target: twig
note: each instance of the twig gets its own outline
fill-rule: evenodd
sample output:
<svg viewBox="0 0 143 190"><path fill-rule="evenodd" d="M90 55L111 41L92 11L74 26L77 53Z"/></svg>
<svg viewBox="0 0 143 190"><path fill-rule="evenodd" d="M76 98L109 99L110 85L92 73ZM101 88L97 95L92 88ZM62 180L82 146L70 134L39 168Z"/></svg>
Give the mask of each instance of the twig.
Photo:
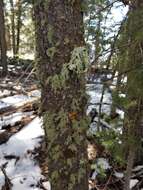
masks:
<svg viewBox="0 0 143 190"><path fill-rule="evenodd" d="M112 171L111 173L107 181L107 182L104 187L103 190L106 190L110 182L112 175Z"/></svg>
<svg viewBox="0 0 143 190"><path fill-rule="evenodd" d="M35 67L34 67L29 74L25 80L24 83L27 82L27 81L31 75L32 75L35 70Z"/></svg>
<svg viewBox="0 0 143 190"><path fill-rule="evenodd" d="M12 184L8 176L7 175L5 170L3 166L1 167L0 168L5 178L5 183L3 187L4 190L11 190Z"/></svg>

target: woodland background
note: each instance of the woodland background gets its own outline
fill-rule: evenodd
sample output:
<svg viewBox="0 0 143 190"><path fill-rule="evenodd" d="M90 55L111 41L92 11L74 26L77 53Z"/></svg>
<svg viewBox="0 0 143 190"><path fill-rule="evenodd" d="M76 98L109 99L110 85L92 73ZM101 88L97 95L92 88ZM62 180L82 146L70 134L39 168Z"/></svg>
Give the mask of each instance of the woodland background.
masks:
<svg viewBox="0 0 143 190"><path fill-rule="evenodd" d="M143 149L142 145L143 131L143 2L139 0L37 0L0 0L0 174L0 189L5 190L16 190L45 189L62 190L85 190L89 189L94 190L134 190L143 189Z"/></svg>

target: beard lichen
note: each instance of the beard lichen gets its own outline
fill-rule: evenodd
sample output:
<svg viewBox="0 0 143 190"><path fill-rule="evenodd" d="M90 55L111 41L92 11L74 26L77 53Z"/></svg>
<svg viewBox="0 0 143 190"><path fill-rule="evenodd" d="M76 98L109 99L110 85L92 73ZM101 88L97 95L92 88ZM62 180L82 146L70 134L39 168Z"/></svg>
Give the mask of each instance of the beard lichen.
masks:
<svg viewBox="0 0 143 190"><path fill-rule="evenodd" d="M71 54L71 58L68 64L67 63L67 68L71 71L72 71L80 75L81 74L87 71L87 67L89 62L88 58L88 54L86 48L84 47L78 47L74 48L74 49Z"/></svg>
<svg viewBox="0 0 143 190"><path fill-rule="evenodd" d="M46 84L50 84L55 92L58 90L66 88L66 82L70 79L72 74L76 75L76 77L82 80L83 77L82 76L87 70L89 62L88 57L87 49L84 47L77 47L72 51L70 61L67 63L63 64L63 66L60 73L58 74L52 75L54 76L49 76L46 81ZM52 54L53 56L53 51ZM55 51L54 52L55 54Z"/></svg>

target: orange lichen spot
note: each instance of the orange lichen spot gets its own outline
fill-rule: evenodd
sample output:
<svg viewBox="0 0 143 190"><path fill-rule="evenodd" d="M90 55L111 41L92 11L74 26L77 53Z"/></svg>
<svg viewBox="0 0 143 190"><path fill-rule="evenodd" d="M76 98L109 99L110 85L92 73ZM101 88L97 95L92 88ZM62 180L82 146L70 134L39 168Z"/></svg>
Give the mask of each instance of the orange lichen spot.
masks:
<svg viewBox="0 0 143 190"><path fill-rule="evenodd" d="M77 112L73 112L69 113L69 118L71 121L76 120L77 120L78 115Z"/></svg>

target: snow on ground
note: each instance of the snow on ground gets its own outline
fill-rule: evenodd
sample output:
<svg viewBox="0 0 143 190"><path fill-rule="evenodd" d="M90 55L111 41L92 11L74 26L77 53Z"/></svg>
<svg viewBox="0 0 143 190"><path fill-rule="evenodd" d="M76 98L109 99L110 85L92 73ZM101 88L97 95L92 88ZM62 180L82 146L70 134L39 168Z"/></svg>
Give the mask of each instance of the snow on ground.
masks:
<svg viewBox="0 0 143 190"><path fill-rule="evenodd" d="M107 159L103 158L98 158L97 161L97 165L101 167L105 170L112 168L111 167L108 162Z"/></svg>
<svg viewBox="0 0 143 190"><path fill-rule="evenodd" d="M14 113L10 115L6 116L1 116L0 119L0 129L4 126L8 126L9 125L13 126L16 122L21 121L21 119L27 116L31 116L32 114L32 112L24 112L26 113L20 112L16 112L18 113Z"/></svg>
<svg viewBox="0 0 143 190"><path fill-rule="evenodd" d="M37 183L43 176L41 175L41 171L38 165L34 159L33 158L33 154L32 156L31 151L35 149L37 147L39 147L41 138L40 137L44 135L44 132L42 128L42 121L37 116L31 123L26 126L19 132L11 137L8 142L0 146L0 166L7 163L6 168L5 170L13 185L12 190L29 190L31 189L38 190ZM0 189L4 183L4 177L1 171L0 174ZM8 160L4 157L9 155L12 155L16 157L13 159Z"/></svg>
<svg viewBox="0 0 143 190"><path fill-rule="evenodd" d="M130 182L130 187L131 189L140 181L136 179L135 179L131 179Z"/></svg>
<svg viewBox="0 0 143 190"><path fill-rule="evenodd" d="M10 95L11 92L8 90L3 89L5 90L0 90L0 96L2 97L3 96Z"/></svg>
<svg viewBox="0 0 143 190"><path fill-rule="evenodd" d="M0 100L0 109L10 106L8 104Z"/></svg>
<svg viewBox="0 0 143 190"><path fill-rule="evenodd" d="M137 166L132 170L135 172L136 172L143 169L143 165L139 165Z"/></svg>
<svg viewBox="0 0 143 190"><path fill-rule="evenodd" d="M40 97L40 92L39 90L35 90L31 92L30 91L30 95L26 95L20 94L12 96L6 97L7 98L2 98L0 101L0 109L5 108L3 107L14 106L16 107L21 106L25 104L30 101L33 101L35 98L35 100Z"/></svg>
<svg viewBox="0 0 143 190"><path fill-rule="evenodd" d="M20 106L24 104L32 98L25 95L20 94L22 95L17 95L11 96L1 99L1 101L9 105L14 105L17 104L15 105Z"/></svg>
<svg viewBox="0 0 143 190"><path fill-rule="evenodd" d="M98 112L99 108L99 105L98 105L100 102L101 97L103 88L103 85L101 84L87 84L86 87L87 91L87 95L89 95L89 105L87 110L87 114L93 109L91 108L96 108ZM103 99L102 112L108 114L110 114L110 105L112 102L112 97L110 92L106 89L104 95ZM95 83L97 83L95 82L99 83L102 81L98 78L97 77L94 81Z"/></svg>
<svg viewBox="0 0 143 190"><path fill-rule="evenodd" d="M92 180L96 179L96 176L101 173L101 168L104 172L105 171L111 168L111 166L109 164L108 160L104 158L98 158L96 161L96 162L93 167L96 167L93 169L95 169L91 177Z"/></svg>
<svg viewBox="0 0 143 190"><path fill-rule="evenodd" d="M40 90L34 90L32 91L28 94L32 97L41 97L41 93Z"/></svg>
<svg viewBox="0 0 143 190"><path fill-rule="evenodd" d="M36 186L38 181L43 177L40 170L39 166L36 162L33 157L34 157L30 152L37 147L39 147L41 138L40 138L44 133L42 127L42 122L38 117L33 120L30 124L26 126L19 132L11 137L8 142L0 146L0 166L7 163L6 168L6 172L11 181L13 185L12 190L29 190L31 189L38 190L40 189ZM37 90L30 92L29 96L23 95L16 95L1 99L0 102L0 109L4 107L11 106L19 106L24 104L31 100L36 99L40 97L40 92ZM98 112L99 105L96 105L100 102L103 85L101 84L87 84L87 93L90 97L89 102L89 106L87 112L88 113L92 108L96 108ZM10 116L6 116L0 120L0 126L2 126L4 121L11 124L19 120L23 117L23 113L19 112L14 114ZM105 92L103 102L108 104L112 104L112 99L111 94L107 89ZM104 167L105 170L110 168L108 161L103 159L98 159L97 165ZM103 105L101 110L108 115L110 112L110 105ZM0 190L4 182L4 177L1 171L0 174ZM8 160L4 157L10 155L16 156L12 159ZM50 189L48 181L44 184ZM101 82L98 77L94 82Z"/></svg>
<svg viewBox="0 0 143 190"><path fill-rule="evenodd" d="M94 108L96 108L98 112L99 108L99 105L102 94L103 86L101 79L101 78L98 77L96 78L92 81L91 82L91 83L86 85L86 90L87 94L89 97L88 105L89 105L87 109L87 113L88 115L90 111ZM103 98L101 111L107 115L110 115L111 109L112 100L111 87L109 88L111 89L106 88L104 94ZM124 112L122 110L118 109L116 109L116 111L120 116L121 119L125 118L124 117ZM125 97L125 94L120 94L121 97ZM110 77L112 76L107 76Z"/></svg>
<svg viewBox="0 0 143 190"><path fill-rule="evenodd" d="M125 175L121 172L117 172L115 171L114 175L118 178L123 178L124 176Z"/></svg>

